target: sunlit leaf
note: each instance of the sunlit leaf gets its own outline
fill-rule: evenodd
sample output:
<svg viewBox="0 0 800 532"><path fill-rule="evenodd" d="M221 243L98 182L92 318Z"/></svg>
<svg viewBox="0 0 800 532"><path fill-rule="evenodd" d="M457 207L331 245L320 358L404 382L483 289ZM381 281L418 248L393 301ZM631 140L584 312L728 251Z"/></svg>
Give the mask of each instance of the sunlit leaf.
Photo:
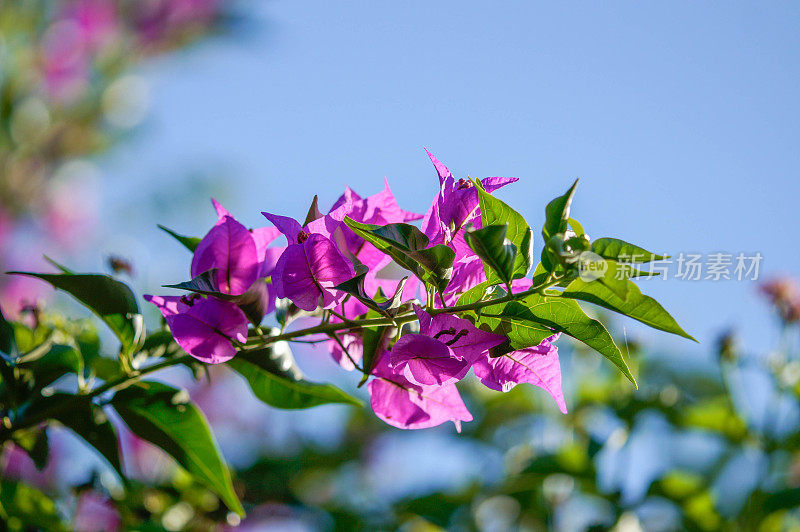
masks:
<svg viewBox="0 0 800 532"><path fill-rule="evenodd" d="M116 393L111 403L122 419L137 436L158 446L175 459L178 463L198 480L219 495L228 508L242 515L244 511L234 491L229 471L222 458L216 442L201 411L189 401L187 393L162 383L150 381L141 381Z"/></svg>
<svg viewBox="0 0 800 532"><path fill-rule="evenodd" d="M508 285L513 278L515 261L517 254L517 249L515 245L506 239L507 225L488 225L480 229L465 232L465 240L470 247L483 260L486 276L490 283L501 282Z"/></svg>
<svg viewBox="0 0 800 532"><path fill-rule="evenodd" d="M509 341L490 351L493 355L498 356L515 350L538 345L545 339L554 334L552 329L534 321L504 319L497 316L503 310L504 302L487 306L479 310L465 313L466 317L473 321L477 328L506 336ZM486 296L486 292L489 287L488 282L484 282L464 293L458 300L457 305L467 305L483 300L495 299L500 295L496 292Z"/></svg>
<svg viewBox="0 0 800 532"><path fill-rule="evenodd" d="M618 347L604 326L598 321L587 316L576 301L564 298L552 292L546 295L532 294L522 299L502 304L486 307L482 312L482 316L490 316L518 326L535 325L546 327L551 333L562 332L582 342L597 351L618 367L623 374L636 386L636 382Z"/></svg>
<svg viewBox="0 0 800 532"><path fill-rule="evenodd" d="M484 227L492 225L506 225L507 229L505 237L516 247L517 253L514 260L513 277L518 278L525 277L533 264L533 234L528 224L522 216L512 208L484 190L479 181L475 181L479 196L479 202L481 213L481 220Z"/></svg>
<svg viewBox="0 0 800 532"><path fill-rule="evenodd" d="M55 287L68 293L98 315L112 330L119 339L123 347L123 351L129 354L135 351L144 339L144 322L134 295L130 288L125 284L106 275L96 274L49 274L26 272L8 272L14 274L26 275L42 279Z"/></svg>
<svg viewBox="0 0 800 532"><path fill-rule="evenodd" d="M654 299L641 293L637 285L628 279L615 279L617 265L612 261L606 261L610 266L603 277L594 281L585 281L579 278L572 281L563 292L564 297L583 300L630 317L654 328L675 334L696 341L693 337L684 331L670 314Z"/></svg>
<svg viewBox="0 0 800 532"><path fill-rule="evenodd" d="M566 231L570 215L571 205L578 182L577 179L565 194L554 199L546 207L546 219L541 230L546 243L554 234L562 233Z"/></svg>
<svg viewBox="0 0 800 532"><path fill-rule="evenodd" d="M642 248L619 239L605 237L594 240L591 245L591 251L599 255L604 258L616 260L620 262L643 263L654 261L663 260L669 257L654 254Z"/></svg>
<svg viewBox="0 0 800 532"><path fill-rule="evenodd" d="M179 234L164 226L159 224L158 228L162 230L174 238L190 251L194 252L202 239L197 237L189 237Z"/></svg>
<svg viewBox="0 0 800 532"><path fill-rule="evenodd" d="M570 215L571 205L578 182L577 179L565 194L554 199L546 206L545 213L545 221L542 227L542 233L544 240L544 246L541 258L542 263L548 271L552 271L556 264L551 258L551 252L548 244L553 236L566 232Z"/></svg>
<svg viewBox="0 0 800 532"><path fill-rule="evenodd" d="M251 351L241 351L231 360L227 364L246 379L256 397L270 406L283 409L305 409L324 404L339 403L361 406L361 402L333 385L316 383L305 380L292 355L288 350L280 353L269 347Z"/></svg>

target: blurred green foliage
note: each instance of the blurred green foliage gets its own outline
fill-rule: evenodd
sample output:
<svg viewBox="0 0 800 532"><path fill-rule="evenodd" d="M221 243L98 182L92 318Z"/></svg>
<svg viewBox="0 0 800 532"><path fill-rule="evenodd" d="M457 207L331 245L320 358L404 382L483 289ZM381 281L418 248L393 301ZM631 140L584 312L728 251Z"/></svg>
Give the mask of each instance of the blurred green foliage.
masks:
<svg viewBox="0 0 800 532"><path fill-rule="evenodd" d="M280 524L331 530L405 529L410 530L607 530L748 530L777 531L798 529L800 494L800 365L793 324L784 322L781 348L763 355L744 355L731 334L722 335L712 357L653 351L622 337L641 386L635 391L623 375L577 344L560 343L569 414L561 415L540 388L522 385L505 394L492 393L470 378L461 389L476 419L459 436L444 428L424 432L402 431L384 425L365 409L350 408L341 437L325 446L303 437L281 450L262 445L252 458L232 472L234 487L248 514L241 526L256 530ZM0 506L5 514L33 527L43 519L79 519L73 513L86 493L98 495L123 529L217 530L240 522L240 518L226 509L217 496L153 448L139 442L134 460L159 463L156 475L132 476L123 487L98 470L77 488L32 487L14 474L8 458L23 459L10 450L25 448L34 459L40 446L35 431L6 445ZM82 330L87 352L97 348L85 325L48 317L40 325L56 336ZM203 372L192 396L231 386L230 370L213 369L209 385ZM419 461L435 470L422 478L401 474ZM431 477L452 475L459 467L472 470L471 476L431 482ZM395 453L396 477L379 455ZM42 331L18 327L18 337L42 335ZM31 503L52 510L31 516ZM20 504L19 489L36 493ZM209 413L212 425L229 421ZM265 421L252 418L253 427ZM453 467L437 465L453 460Z"/></svg>

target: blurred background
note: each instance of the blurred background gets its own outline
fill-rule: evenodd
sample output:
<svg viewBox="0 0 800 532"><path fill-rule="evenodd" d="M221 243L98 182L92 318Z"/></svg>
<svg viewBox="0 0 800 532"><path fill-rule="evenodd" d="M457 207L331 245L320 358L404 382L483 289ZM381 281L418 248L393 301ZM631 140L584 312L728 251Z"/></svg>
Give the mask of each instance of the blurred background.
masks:
<svg viewBox="0 0 800 532"><path fill-rule="evenodd" d="M142 293L187 278L189 255L154 226L159 222L185 234L202 236L216 219L208 198L213 195L247 225L262 225L262 209L301 218L314 194L328 207L348 184L362 195L378 192L386 175L402 207L424 213L438 185L423 145L461 177L510 176L521 180L499 194L538 228L546 202L582 178L573 211L594 238L615 235L663 254L732 255L762 256L756 278L678 280L676 262L661 277L640 282L701 342L698 346L621 321L615 331L637 366L640 391L632 390L599 358L559 341L569 414L563 417L540 390L523 386L500 396L467 385L466 400L476 419L458 436L451 427L407 433L383 425L367 411L325 406L306 412L280 412L252 402L243 381L221 372L197 384L180 371L168 377L191 388L233 466L251 515L239 526L263 529L453 528L559 530L798 529L800 500L798 315L800 255L796 246L800 124L800 7L797 3L593 3L441 2L395 5L366 2L223 2L219 0L77 1L0 1L0 263L3 269L47 269L42 253L80 270L116 271ZM132 438L126 461L142 484L124 500L100 462L66 434L42 472L11 448L3 452L3 473L63 495L64 509L87 531L104 515L119 527L135 517L171 530L213 528L228 516L216 514L213 497L185 480L158 451ZM12 316L39 301L57 309L61 302L37 281L1 276L0 306ZM320 347L292 346L310 378L353 384ZM92 489L67 493L77 482Z"/></svg>

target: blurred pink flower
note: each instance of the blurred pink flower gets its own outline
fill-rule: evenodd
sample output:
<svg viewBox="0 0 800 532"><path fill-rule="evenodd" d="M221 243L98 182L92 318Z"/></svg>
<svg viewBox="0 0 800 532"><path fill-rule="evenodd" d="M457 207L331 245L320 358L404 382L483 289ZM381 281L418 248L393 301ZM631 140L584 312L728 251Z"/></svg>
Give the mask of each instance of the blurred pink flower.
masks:
<svg viewBox="0 0 800 532"><path fill-rule="evenodd" d="M33 461L23 449L15 444L9 442L0 456L0 477L23 481L39 489L48 491L55 488L58 482L58 462L59 448L51 447L47 464L42 470L36 468Z"/></svg>
<svg viewBox="0 0 800 532"><path fill-rule="evenodd" d="M153 45L193 26L204 26L210 24L219 11L221 4L220 0L153 0L148 2L135 4L137 11L132 15L136 21L136 26L140 39L145 43Z"/></svg>
<svg viewBox="0 0 800 532"><path fill-rule="evenodd" d="M54 23L48 28L43 37L40 51L41 55L43 80L45 92L52 98L59 101L70 101L78 98L86 90L89 73L89 59L80 26L73 20L64 19Z"/></svg>
<svg viewBox="0 0 800 532"><path fill-rule="evenodd" d="M158 483L168 479L172 474L175 463L166 453L159 448L135 435L122 423L116 424L124 465L125 476L146 482Z"/></svg>
<svg viewBox="0 0 800 532"><path fill-rule="evenodd" d="M114 37L120 26L115 2L108 0L76 0L68 4L63 13L62 17L67 20L73 21L78 27L83 44L89 49L93 51L106 44Z"/></svg>
<svg viewBox="0 0 800 532"><path fill-rule="evenodd" d="M791 323L800 321L800 287L796 279L788 276L772 278L759 286L759 291L769 299L770 303L774 306L782 320L787 323Z"/></svg>
<svg viewBox="0 0 800 532"><path fill-rule="evenodd" d="M50 289L42 282L32 277L17 275L3 275L3 282L0 286L0 308L2 308L4 316L10 320L19 320L21 317L21 312L25 307L36 305Z"/></svg>
<svg viewBox="0 0 800 532"><path fill-rule="evenodd" d="M168 16L169 20L172 24L181 25L191 23L208 23L219 12L221 0L173 0L167 3L168 7Z"/></svg>
<svg viewBox="0 0 800 532"><path fill-rule="evenodd" d="M72 524L74 532L114 532L120 529L122 524L120 516L113 504L108 498L96 492L88 491L81 494L78 500Z"/></svg>
<svg viewBox="0 0 800 532"><path fill-rule="evenodd" d="M48 238L67 248L72 248L84 241L95 228L94 222L97 218L98 199L97 180L97 170L92 164L83 162L72 162L61 166L61 172L52 182L46 194L45 211L43 218L43 224Z"/></svg>

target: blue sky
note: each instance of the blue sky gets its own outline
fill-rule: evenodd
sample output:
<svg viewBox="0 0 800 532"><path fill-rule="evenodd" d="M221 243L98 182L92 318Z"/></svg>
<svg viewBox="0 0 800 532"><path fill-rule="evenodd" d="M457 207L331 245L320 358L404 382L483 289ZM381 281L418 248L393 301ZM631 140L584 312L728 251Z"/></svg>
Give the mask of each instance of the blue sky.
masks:
<svg viewBox="0 0 800 532"><path fill-rule="evenodd" d="M436 176L421 146L426 146L459 176L516 176L522 180L500 196L527 217L538 236L545 203L582 178L573 212L592 237L617 236L659 252L762 252L762 276L783 272L800 274L800 253L796 244L800 165L800 4L788 2L432 2L276 2L248 3L255 21L247 34L216 39L185 54L152 64L142 72L152 84L152 110L141 132L103 161L106 211L118 213L105 238L140 263L147 285L184 279L189 258L153 228L160 221L186 233L202 234L214 219L204 200L205 186L191 192L185 170L223 177L212 189L245 222L262 225L262 209L302 217L314 193L328 206L347 184L363 194L378 192L386 175L403 207L424 212L436 190ZM720 329L736 325L752 350L775 326L750 282L644 282L643 291L658 298L703 345L696 347L626 321L628 334L656 338L660 346L707 350ZM167 212L141 207L138 202L169 181L176 205ZM162 193L161 206L173 199Z"/></svg>

